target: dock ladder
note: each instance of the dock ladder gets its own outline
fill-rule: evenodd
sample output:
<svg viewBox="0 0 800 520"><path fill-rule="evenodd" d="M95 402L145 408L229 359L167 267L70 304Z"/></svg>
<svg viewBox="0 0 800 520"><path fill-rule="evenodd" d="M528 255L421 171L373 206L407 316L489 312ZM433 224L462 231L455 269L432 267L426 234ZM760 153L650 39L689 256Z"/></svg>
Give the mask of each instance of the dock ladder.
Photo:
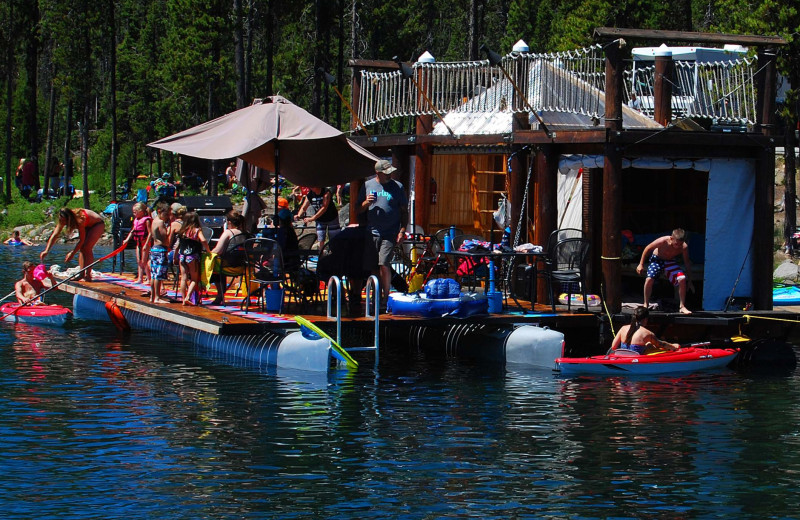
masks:
<svg viewBox="0 0 800 520"><path fill-rule="evenodd" d="M366 285L366 308L365 317L373 319L374 325L374 346L369 346L344 348L349 353L354 352L371 351L375 351L375 366L377 367L379 359L379 339L380 285L377 276L371 275L368 279ZM336 307L336 341L341 346L341 336L342 324L341 320L342 312L342 280L337 276L331 276L328 281L327 302L327 317L331 318L335 317L332 313L333 309L332 294L335 287Z"/></svg>

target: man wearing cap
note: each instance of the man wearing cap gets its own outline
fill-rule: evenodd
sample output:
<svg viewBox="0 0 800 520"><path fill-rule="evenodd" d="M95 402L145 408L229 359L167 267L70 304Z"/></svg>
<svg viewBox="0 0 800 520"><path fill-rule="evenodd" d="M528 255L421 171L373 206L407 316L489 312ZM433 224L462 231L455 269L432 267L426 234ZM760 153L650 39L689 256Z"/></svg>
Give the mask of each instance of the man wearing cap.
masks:
<svg viewBox="0 0 800 520"><path fill-rule="evenodd" d="M401 183L391 178L391 174L396 170L388 160L378 160L375 165L376 176L366 181L359 191L357 213L367 213L367 225L371 232L378 255L379 276L383 301L388 299L392 277L391 262L395 245L403 240L408 219L408 201L403 187Z"/></svg>

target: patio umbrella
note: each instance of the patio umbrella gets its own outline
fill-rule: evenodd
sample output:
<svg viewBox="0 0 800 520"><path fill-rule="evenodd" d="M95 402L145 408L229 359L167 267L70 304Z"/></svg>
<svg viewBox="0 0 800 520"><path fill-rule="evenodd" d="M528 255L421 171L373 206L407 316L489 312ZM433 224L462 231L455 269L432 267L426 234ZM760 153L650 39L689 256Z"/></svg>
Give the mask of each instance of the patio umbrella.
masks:
<svg viewBox="0 0 800 520"><path fill-rule="evenodd" d="M238 157L250 164L284 177L300 186L333 186L373 175L375 163L379 158L347 139L343 133L280 96L257 99L249 106L152 143L147 146L195 157L216 160Z"/></svg>

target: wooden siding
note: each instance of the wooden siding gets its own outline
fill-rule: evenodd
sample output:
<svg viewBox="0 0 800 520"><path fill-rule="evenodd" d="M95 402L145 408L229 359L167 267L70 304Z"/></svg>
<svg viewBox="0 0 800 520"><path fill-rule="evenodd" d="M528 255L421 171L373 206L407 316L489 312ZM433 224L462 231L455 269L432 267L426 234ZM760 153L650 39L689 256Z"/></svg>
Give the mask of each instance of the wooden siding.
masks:
<svg viewBox="0 0 800 520"><path fill-rule="evenodd" d="M434 155L432 159L431 174L437 185L437 204L430 204L430 222L428 232L432 233L439 229L454 225L467 233L480 235L487 239L492 228L492 215L487 210L496 211L499 194L493 192L505 191L506 158L502 155ZM503 175L495 175L487 172L503 172ZM499 242L499 235L495 234L494 240Z"/></svg>

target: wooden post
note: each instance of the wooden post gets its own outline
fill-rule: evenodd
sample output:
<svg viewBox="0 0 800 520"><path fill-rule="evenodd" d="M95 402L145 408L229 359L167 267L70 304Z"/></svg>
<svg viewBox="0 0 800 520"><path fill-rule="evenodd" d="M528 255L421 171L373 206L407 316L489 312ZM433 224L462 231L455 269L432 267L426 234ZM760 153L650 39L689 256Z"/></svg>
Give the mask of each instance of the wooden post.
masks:
<svg viewBox="0 0 800 520"><path fill-rule="evenodd" d="M654 95L654 117L655 121L664 126L668 125L672 118L671 105L674 65L671 51L665 50L657 50L655 54L655 72Z"/></svg>
<svg viewBox="0 0 800 520"><path fill-rule="evenodd" d="M544 145L536 152L535 161L536 182L535 187L536 200L534 221L535 225L534 236L534 244L545 246L550 235L557 227L558 212L557 195L558 173L558 157L554 145ZM547 302L548 290L545 284L538 284L537 289L537 302Z"/></svg>
<svg viewBox="0 0 800 520"><path fill-rule="evenodd" d="M361 86L361 68L355 68L353 72L351 84L351 106L355 114L359 116L359 110ZM351 115L350 122L350 129L355 130L358 125L356 118Z"/></svg>
<svg viewBox="0 0 800 520"><path fill-rule="evenodd" d="M622 153L617 141L622 129L623 56L622 41L605 44L606 64L605 103L605 126L607 131L603 172L602 245L601 260L606 302L610 312L617 313L621 311L621 214Z"/></svg>
<svg viewBox="0 0 800 520"><path fill-rule="evenodd" d="M775 164L774 139L771 144L760 152L756 162L753 243L753 302L755 310L772 310L772 294L773 230L774 220L773 212L774 198L774 174ZM758 52L758 62L760 69L756 76L757 96L757 129L767 136L773 136L776 87L776 51L771 48L761 48Z"/></svg>
<svg viewBox="0 0 800 520"><path fill-rule="evenodd" d="M430 193L432 158L432 144L416 144L415 149L415 209L416 213L415 224L427 229L430 223ZM416 135L427 135L433 130L433 115L423 115L416 118ZM422 90L427 90L429 85L422 68L416 71L418 84ZM422 93L418 93L418 106L426 106L427 104Z"/></svg>

